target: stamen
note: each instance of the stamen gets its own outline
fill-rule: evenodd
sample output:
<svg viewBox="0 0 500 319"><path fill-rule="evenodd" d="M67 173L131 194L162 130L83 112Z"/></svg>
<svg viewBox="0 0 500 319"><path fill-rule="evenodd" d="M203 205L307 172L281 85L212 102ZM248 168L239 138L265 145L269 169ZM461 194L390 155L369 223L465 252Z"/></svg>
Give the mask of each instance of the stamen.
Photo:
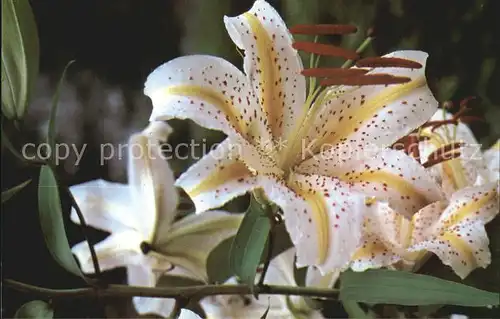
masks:
<svg viewBox="0 0 500 319"><path fill-rule="evenodd" d="M349 34L357 32L357 27L352 25L344 25L322 24L315 25L295 25L289 29L292 34L318 35L340 35Z"/></svg>
<svg viewBox="0 0 500 319"><path fill-rule="evenodd" d="M443 162L451 160L457 158L461 156L461 153L457 151L458 152L454 152L443 154L442 155L442 156L432 159L429 160L422 164L424 168L428 168ZM452 157L447 157L450 156Z"/></svg>
<svg viewBox="0 0 500 319"><path fill-rule="evenodd" d="M345 58L355 60L359 58L359 56L356 52L339 47L333 45L302 41L298 41L293 43L292 47L296 49L315 54L320 55L336 56Z"/></svg>
<svg viewBox="0 0 500 319"><path fill-rule="evenodd" d="M308 68L310 69L305 69L301 72L303 76L322 77L336 77L340 76L341 77L358 76L366 74L369 70L361 69L353 69L333 68Z"/></svg>
<svg viewBox="0 0 500 319"><path fill-rule="evenodd" d="M370 68L379 67L391 67L410 68L415 69L422 68L422 65L419 63L411 60L399 58L389 57L367 57L369 58L364 58L356 62L356 67L372 67Z"/></svg>
<svg viewBox="0 0 500 319"><path fill-rule="evenodd" d="M427 156L428 161L432 160L434 158L439 158L449 153L454 152L461 148L465 144L461 142L453 142L451 143L443 146L437 149Z"/></svg>
<svg viewBox="0 0 500 319"><path fill-rule="evenodd" d="M393 76L389 74L374 74L372 75L367 75L355 77L331 78L326 79L322 80L320 84L323 86L342 85L360 86L363 85L382 85L397 84L406 83L412 80L407 77L403 77Z"/></svg>
<svg viewBox="0 0 500 319"><path fill-rule="evenodd" d="M414 158L419 162L420 162L420 158L419 145L418 146L419 140L417 134L409 134L406 140L405 147L405 151L406 153Z"/></svg>

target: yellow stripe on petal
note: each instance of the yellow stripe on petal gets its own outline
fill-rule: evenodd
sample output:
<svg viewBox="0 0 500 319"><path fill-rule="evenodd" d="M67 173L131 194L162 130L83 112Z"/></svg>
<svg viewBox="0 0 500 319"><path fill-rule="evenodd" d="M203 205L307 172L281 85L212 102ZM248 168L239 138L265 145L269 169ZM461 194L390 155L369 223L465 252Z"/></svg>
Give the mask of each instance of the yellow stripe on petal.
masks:
<svg viewBox="0 0 500 319"><path fill-rule="evenodd" d="M221 116L226 117L229 122L244 135L247 131L247 124L243 120L239 110L236 109L232 101L224 96L223 94L209 88L196 85L176 85L167 87L154 94L157 95L175 95L200 99L217 107L222 112Z"/></svg>
<svg viewBox="0 0 500 319"><path fill-rule="evenodd" d="M242 179L249 176L251 172L244 163L240 162L235 162L231 164L226 166L221 166L204 180L193 188L186 191L191 198L199 195L205 192L215 189L230 180L235 180Z"/></svg>
<svg viewBox="0 0 500 319"><path fill-rule="evenodd" d="M458 223L462 221L466 218L477 212L486 204L497 197L497 192L494 190L492 190L482 194L480 198L476 198L472 200L466 204L462 206L453 213L452 213L450 217L444 221L444 227L448 227Z"/></svg>
<svg viewBox="0 0 500 319"><path fill-rule="evenodd" d="M425 77L418 77L418 78L410 82L393 86L384 90L376 96L366 101L362 108L354 110L343 108L344 112L349 111L343 115L344 121L341 122L331 123L334 134L325 136L324 138L320 139L316 145L334 145L343 140L349 138L347 137L356 132L355 130L360 124L358 123L364 123L371 119L387 105L395 101L417 89L426 85Z"/></svg>
<svg viewBox="0 0 500 319"><path fill-rule="evenodd" d="M278 93L282 92L282 80L280 74L279 66L276 62L278 58L274 48L273 42L264 27L256 16L249 12L243 14L249 24L256 43L257 50L256 62L259 76L257 80L261 91L261 99L260 104L265 114L267 115L272 134L275 138L280 136L282 132L282 124L283 111L285 107L283 104L283 95Z"/></svg>
<svg viewBox="0 0 500 319"><path fill-rule="evenodd" d="M387 253L387 249L381 242L377 241L373 242L374 241L370 241L370 242L363 243L365 244L357 250L352 258L352 260L368 258L376 255L380 255L384 253Z"/></svg>
<svg viewBox="0 0 500 319"><path fill-rule="evenodd" d="M291 183L290 187L299 195L302 196L311 208L313 214L312 216L314 220L315 224L317 228L318 248L318 258L317 263L322 264L325 262L327 255L330 236L328 229L329 225L329 218L328 214L325 200L320 193L316 192L311 192L306 190L301 187L299 182L295 183ZM311 249L315 249L312 246Z"/></svg>
<svg viewBox="0 0 500 319"><path fill-rule="evenodd" d="M443 240L448 242L454 250L458 252L465 260L468 266L472 268L476 268L476 261L473 252L467 243L461 238L455 234L448 232L438 237L438 240Z"/></svg>
<svg viewBox="0 0 500 319"><path fill-rule="evenodd" d="M426 197L421 194L413 185L400 176L388 172L380 171L367 171L369 170L361 172L346 176L339 176L339 178L347 182L373 182L387 185L387 187L397 190L401 196L408 197L415 201L417 201L420 206L424 206L427 202Z"/></svg>

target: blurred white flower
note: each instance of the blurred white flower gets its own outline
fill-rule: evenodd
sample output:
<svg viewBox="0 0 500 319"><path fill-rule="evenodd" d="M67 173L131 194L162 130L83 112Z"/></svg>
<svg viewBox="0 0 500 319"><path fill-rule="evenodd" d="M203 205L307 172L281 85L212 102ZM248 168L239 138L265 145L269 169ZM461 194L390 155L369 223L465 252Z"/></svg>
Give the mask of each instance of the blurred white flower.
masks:
<svg viewBox="0 0 500 319"><path fill-rule="evenodd" d="M153 122L143 132L132 135L129 140L128 149L128 184L115 183L102 180L96 180L70 187L72 192L88 224L94 227L112 233L106 239L95 245L97 255L102 271L120 267L127 267L128 281L129 285L154 287L160 277L166 273L194 278L203 281L207 281L206 264L208 254L223 240L235 234L241 221L241 216L220 211L211 211L201 216L189 215L175 222L178 194L174 184L174 176L167 162L161 154L160 141L165 141L171 130L167 123ZM134 305L139 313L154 313L168 317L174 304L172 299L134 297ZM72 248L84 272L90 273L94 272L91 256L86 242L82 242ZM80 222L74 209L70 217L75 223Z"/></svg>

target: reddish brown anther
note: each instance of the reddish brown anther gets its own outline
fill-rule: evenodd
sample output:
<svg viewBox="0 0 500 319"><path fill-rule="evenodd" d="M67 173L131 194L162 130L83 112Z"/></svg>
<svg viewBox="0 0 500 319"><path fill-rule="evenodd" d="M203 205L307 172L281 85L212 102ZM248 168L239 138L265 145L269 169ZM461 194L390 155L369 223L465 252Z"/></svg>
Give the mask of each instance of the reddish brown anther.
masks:
<svg viewBox="0 0 500 319"><path fill-rule="evenodd" d="M354 51L349 50L339 47L333 45L310 42L299 41L292 44L293 48L307 52L312 53L319 55L335 56L342 57L346 59L355 60L359 58L359 55Z"/></svg>
<svg viewBox="0 0 500 319"><path fill-rule="evenodd" d="M388 57L368 57L357 61L356 64L357 67L391 67L410 68L415 69L422 68L421 64L415 61L400 58Z"/></svg>
<svg viewBox="0 0 500 319"><path fill-rule="evenodd" d="M460 157L461 153L458 151L454 151L456 152L451 152L443 154L440 156L430 159L424 163L422 164L424 168L428 168L446 161L454 159Z"/></svg>
<svg viewBox="0 0 500 319"><path fill-rule="evenodd" d="M400 77L394 76L387 74L374 74L372 75L368 75L352 77L334 78L329 78L322 80L320 84L323 86L340 85L349 85L353 86L370 85L381 85L398 84L405 83L411 81L411 79L407 77Z"/></svg>
<svg viewBox="0 0 500 319"><path fill-rule="evenodd" d="M409 135L408 135L405 141L405 153L411 156L417 160L419 162L420 162L419 141L418 135L416 134L411 134Z"/></svg>
<svg viewBox="0 0 500 319"><path fill-rule="evenodd" d="M440 158L447 154L456 152L458 150L463 146L464 146L464 143L458 142L454 142L449 144L448 144L441 147L437 149L430 154L428 155L427 160L430 161L436 158Z"/></svg>
<svg viewBox="0 0 500 319"><path fill-rule="evenodd" d="M303 24L299 25L295 25L289 29L292 34L318 35L338 35L351 34L357 32L357 27L352 25L342 25L328 24L324 24L308 25Z"/></svg>
<svg viewBox="0 0 500 319"><path fill-rule="evenodd" d="M308 68L310 69L305 69L301 72L303 76L318 77L343 77L358 76L366 74L369 70L361 69L356 69L336 68Z"/></svg>
<svg viewBox="0 0 500 319"><path fill-rule="evenodd" d="M434 121L430 121L422 125L422 128L431 127L431 131L434 132L438 128L444 125L452 124L457 126L459 122L466 123L470 123L478 121L483 121L485 120L479 117L475 116L464 115L471 110L468 106L468 103L476 97L467 97L460 102L460 108L457 113L456 113L449 119ZM448 101L442 106L447 109L448 107L453 105L452 101Z"/></svg>

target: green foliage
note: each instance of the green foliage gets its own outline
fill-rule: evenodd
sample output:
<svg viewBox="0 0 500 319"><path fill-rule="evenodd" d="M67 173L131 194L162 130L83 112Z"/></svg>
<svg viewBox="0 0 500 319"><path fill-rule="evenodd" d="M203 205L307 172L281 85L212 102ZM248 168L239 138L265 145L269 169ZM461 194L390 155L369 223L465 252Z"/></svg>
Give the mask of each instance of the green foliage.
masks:
<svg viewBox="0 0 500 319"><path fill-rule="evenodd" d="M30 97L38 74L39 64L39 43L37 30L33 14L28 0L2 0L2 85L1 89L2 101L2 111L5 116L10 119L21 119L23 116L29 104Z"/></svg>
<svg viewBox="0 0 500 319"><path fill-rule="evenodd" d="M456 305L474 307L482 307L494 305L499 305L500 294L485 291L461 284L429 276L400 271L384 270L380 269L378 270L370 270L363 272L355 272L349 271L345 272L341 275L340 298L345 301L353 301L378 304L415 305L432 305L439 304Z"/></svg>
<svg viewBox="0 0 500 319"><path fill-rule="evenodd" d="M32 181L30 180L28 180L7 190L3 192L2 193L2 203L6 202L7 201L20 191Z"/></svg>
<svg viewBox="0 0 500 319"><path fill-rule="evenodd" d="M44 165L40 171L38 191L38 195L39 217L43 234L48 248L54 259L64 268L70 272L78 276L83 276L73 256L68 242L64 225L58 186L56 179L52 170L49 166Z"/></svg>
<svg viewBox="0 0 500 319"><path fill-rule="evenodd" d="M231 271L241 280L249 286L253 287L258 266L265 248L271 226L267 211L268 207L260 204L253 198L244 217L232 244L231 249L229 262Z"/></svg>
<svg viewBox="0 0 500 319"><path fill-rule="evenodd" d="M49 304L44 301L38 300L33 300L21 306L17 311L14 316L14 318L54 318L54 310Z"/></svg>
<svg viewBox="0 0 500 319"><path fill-rule="evenodd" d="M67 70L74 61L69 61L65 67L61 76L55 93L52 100L49 124L48 123L47 142L50 147L50 151L55 149L56 121L57 112L62 85L63 85Z"/></svg>

